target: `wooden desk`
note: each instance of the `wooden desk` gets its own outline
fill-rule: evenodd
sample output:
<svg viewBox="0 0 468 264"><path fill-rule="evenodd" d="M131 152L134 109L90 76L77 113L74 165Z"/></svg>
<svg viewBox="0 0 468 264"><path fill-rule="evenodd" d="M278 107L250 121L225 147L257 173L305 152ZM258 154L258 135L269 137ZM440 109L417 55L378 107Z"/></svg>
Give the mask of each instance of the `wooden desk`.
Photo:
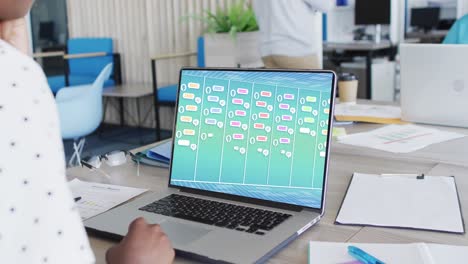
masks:
<svg viewBox="0 0 468 264"><path fill-rule="evenodd" d="M446 30L431 30L433 31L425 32L407 32L406 34L406 38L412 38L419 39L419 42L426 43L441 43L442 41L448 33L450 31Z"/></svg>
<svg viewBox="0 0 468 264"><path fill-rule="evenodd" d="M356 171L371 173L413 173L418 172L440 174L445 175L450 174L455 175L464 215L468 215L468 141L463 140L439 144L412 154L402 155L392 155L380 152L378 156L374 151L362 148L346 148L340 144L333 142L332 148L326 205L326 214L319 224L313 227L269 260L269 263L307 263L307 253L308 241L361 242L388 242L397 243L420 242L433 242L460 245L468 245L468 235L457 235L434 232L399 229L343 226L333 224L352 173ZM103 167L112 177L110 183L143 188L148 188L157 192L167 188L168 178L168 169L150 167L141 165L140 176L136 176L136 164L129 163L125 166L114 168ZM109 183L101 174L81 168L73 168L66 171L69 179L77 177L84 180ZM91 236L90 241L97 259L97 263L105 263L104 258L105 252L114 242ZM363 131L377 127L377 125L359 124L347 127L350 133L354 132ZM456 155L445 156L444 145L451 145L453 151L460 153L464 157L456 157ZM437 161L440 158L453 163L457 163L464 159L466 162L465 166L458 166ZM195 263L191 260L177 258L175 263ZM468 129L454 129L460 132L468 133ZM432 158L424 158L430 149Z"/></svg>
<svg viewBox="0 0 468 264"><path fill-rule="evenodd" d="M353 42L324 42L323 45L323 50L326 51L344 50L359 51L369 51L369 50L373 51L391 48L392 47L392 43L388 41L383 41L379 43L377 43L369 41L357 41Z"/></svg>

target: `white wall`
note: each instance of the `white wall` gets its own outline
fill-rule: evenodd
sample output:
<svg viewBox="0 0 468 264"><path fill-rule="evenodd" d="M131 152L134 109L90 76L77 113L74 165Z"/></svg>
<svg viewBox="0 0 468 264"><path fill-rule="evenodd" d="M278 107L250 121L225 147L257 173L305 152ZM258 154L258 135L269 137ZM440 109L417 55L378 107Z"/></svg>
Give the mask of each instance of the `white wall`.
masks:
<svg viewBox="0 0 468 264"><path fill-rule="evenodd" d="M230 6L236 0L87 0L67 0L68 7L69 33L70 37L110 37L114 39L114 51L121 53L123 82L151 82L150 58L157 55L190 51L196 51L196 39L202 32L203 26L201 22L191 19L182 22L182 17L194 14L202 14L203 10L214 10L218 7ZM158 62L157 67L158 84L176 83L178 79L178 71L181 66L194 65L195 61L184 58ZM145 123L146 126L154 126L152 106L152 98L147 98L141 102L142 106L141 112L142 116L148 112L149 116ZM163 128L172 128L172 120L173 112L163 108ZM106 122L115 122L119 120L116 111L107 111L106 116ZM125 108L135 115L136 107L136 102L130 100L126 102ZM133 121L128 119L128 124L135 125Z"/></svg>
<svg viewBox="0 0 468 264"><path fill-rule="evenodd" d="M468 14L468 0L458 0L457 17L458 19L466 14Z"/></svg>

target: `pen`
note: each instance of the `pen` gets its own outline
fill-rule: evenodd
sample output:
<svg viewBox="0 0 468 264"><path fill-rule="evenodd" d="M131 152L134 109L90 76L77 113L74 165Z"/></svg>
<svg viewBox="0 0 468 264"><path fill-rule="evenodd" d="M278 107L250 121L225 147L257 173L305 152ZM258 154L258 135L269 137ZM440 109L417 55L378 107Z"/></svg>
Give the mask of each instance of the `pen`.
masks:
<svg viewBox="0 0 468 264"><path fill-rule="evenodd" d="M348 246L348 252L351 256L355 258L361 262L365 264L384 264L384 262L379 260L373 256L358 248L354 246Z"/></svg>
<svg viewBox="0 0 468 264"><path fill-rule="evenodd" d="M80 198L82 197L75 197L74 200L76 202L82 199Z"/></svg>

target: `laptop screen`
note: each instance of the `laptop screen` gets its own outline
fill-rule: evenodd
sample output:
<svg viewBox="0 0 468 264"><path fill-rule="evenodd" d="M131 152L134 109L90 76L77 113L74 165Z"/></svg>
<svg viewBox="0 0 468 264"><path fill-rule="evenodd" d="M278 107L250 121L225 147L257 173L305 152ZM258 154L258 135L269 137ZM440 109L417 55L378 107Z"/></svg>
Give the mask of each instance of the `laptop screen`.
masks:
<svg viewBox="0 0 468 264"><path fill-rule="evenodd" d="M170 178L170 185L176 187L184 187L312 208L321 209L327 168L328 144L331 127L330 108L333 103L334 87L334 74L329 72L251 70L227 70L183 69L181 73L174 136L174 142Z"/></svg>

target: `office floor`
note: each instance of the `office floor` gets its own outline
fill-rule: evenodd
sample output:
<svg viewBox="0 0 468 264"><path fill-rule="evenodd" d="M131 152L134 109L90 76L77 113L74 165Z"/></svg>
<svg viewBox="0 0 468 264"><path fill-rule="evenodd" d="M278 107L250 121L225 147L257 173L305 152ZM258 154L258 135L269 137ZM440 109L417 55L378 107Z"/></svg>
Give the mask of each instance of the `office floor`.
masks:
<svg viewBox="0 0 468 264"><path fill-rule="evenodd" d="M86 137L86 143L82 154L82 158L105 154L114 150L130 150L150 143L155 142L155 130L151 128L140 128L105 124L100 127L98 131ZM67 162L73 153L73 140L64 140L64 145L66 158ZM162 131L162 140L171 137L171 131Z"/></svg>

